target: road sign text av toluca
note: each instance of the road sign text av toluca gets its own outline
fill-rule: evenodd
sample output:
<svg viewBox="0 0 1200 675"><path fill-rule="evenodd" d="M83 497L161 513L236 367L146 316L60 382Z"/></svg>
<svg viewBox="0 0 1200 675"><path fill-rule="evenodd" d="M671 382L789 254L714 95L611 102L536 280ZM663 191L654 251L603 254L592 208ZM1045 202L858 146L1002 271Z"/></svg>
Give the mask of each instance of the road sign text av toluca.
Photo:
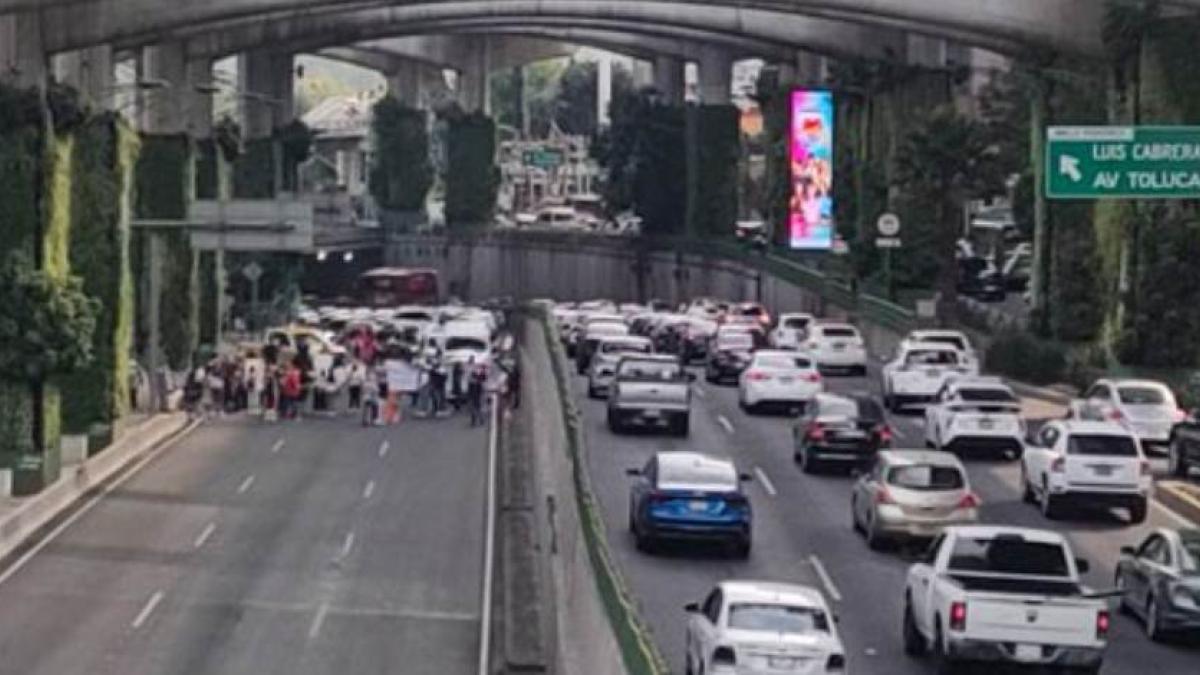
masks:
<svg viewBox="0 0 1200 675"><path fill-rule="evenodd" d="M1169 198L1173 199L1200 198L1200 127L1050 127L1047 133L1046 164L1046 193L1049 198L1074 199L1134 198L1139 199Z"/></svg>

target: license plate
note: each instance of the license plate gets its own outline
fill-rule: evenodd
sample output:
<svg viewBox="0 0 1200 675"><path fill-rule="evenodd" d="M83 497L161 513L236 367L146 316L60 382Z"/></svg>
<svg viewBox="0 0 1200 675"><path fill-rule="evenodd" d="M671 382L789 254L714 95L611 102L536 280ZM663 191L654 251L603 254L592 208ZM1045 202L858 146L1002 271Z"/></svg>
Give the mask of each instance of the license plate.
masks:
<svg viewBox="0 0 1200 675"><path fill-rule="evenodd" d="M769 656L767 660L767 665L773 669L789 669L794 668L797 664L797 659L793 657L773 656Z"/></svg>
<svg viewBox="0 0 1200 675"><path fill-rule="evenodd" d="M979 427L982 429L989 430L993 428L994 424L992 420L987 418L982 418L984 419L979 420Z"/></svg>
<svg viewBox="0 0 1200 675"><path fill-rule="evenodd" d="M1039 661L1042 657L1042 650L1039 645L1019 644L1015 648L1014 657L1020 661Z"/></svg>
<svg viewBox="0 0 1200 675"><path fill-rule="evenodd" d="M790 384L795 381L795 377L789 377L785 376L779 378L779 381L784 384Z"/></svg>
<svg viewBox="0 0 1200 675"><path fill-rule="evenodd" d="M648 409L643 412L643 416L647 418L658 418L662 416L661 410L655 409Z"/></svg>
<svg viewBox="0 0 1200 675"><path fill-rule="evenodd" d="M1110 476L1114 473L1114 468L1109 465L1093 465L1091 467L1094 473L1099 476Z"/></svg>
<svg viewBox="0 0 1200 675"><path fill-rule="evenodd" d="M689 510L695 512L703 512L707 510L707 502L700 500L691 500L688 505Z"/></svg>
<svg viewBox="0 0 1200 675"><path fill-rule="evenodd" d="M833 350L838 351L844 350L846 346L845 343L833 343L832 346Z"/></svg>
<svg viewBox="0 0 1200 675"><path fill-rule="evenodd" d="M942 373L937 369L929 369L925 371L927 377L939 377Z"/></svg>

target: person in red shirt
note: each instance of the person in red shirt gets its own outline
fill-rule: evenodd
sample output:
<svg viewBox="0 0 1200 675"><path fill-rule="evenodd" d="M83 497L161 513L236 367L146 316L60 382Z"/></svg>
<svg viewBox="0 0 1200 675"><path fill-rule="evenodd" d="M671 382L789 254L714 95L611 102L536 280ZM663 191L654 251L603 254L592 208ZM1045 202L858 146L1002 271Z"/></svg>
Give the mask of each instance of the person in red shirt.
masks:
<svg viewBox="0 0 1200 675"><path fill-rule="evenodd" d="M296 419L297 403L302 393L301 373L294 363L288 365L283 378L281 402L283 405L283 417Z"/></svg>

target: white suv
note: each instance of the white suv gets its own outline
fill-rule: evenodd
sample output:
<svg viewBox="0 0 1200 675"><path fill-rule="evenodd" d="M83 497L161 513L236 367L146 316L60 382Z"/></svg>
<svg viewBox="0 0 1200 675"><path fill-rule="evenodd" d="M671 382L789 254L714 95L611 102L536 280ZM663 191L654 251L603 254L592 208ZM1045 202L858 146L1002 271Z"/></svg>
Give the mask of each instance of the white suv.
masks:
<svg viewBox="0 0 1200 675"><path fill-rule="evenodd" d="M998 378L986 377L948 378L925 411L925 429L926 443L929 447L949 451L959 455L972 451L1001 454L1014 459L1021 455L1025 426L1020 414L1020 403L1010 388Z"/></svg>
<svg viewBox="0 0 1200 675"><path fill-rule="evenodd" d="M856 326L840 323L819 323L809 327L807 339L800 348L812 355L820 369L848 369L852 374L863 376L867 371L867 355L864 341Z"/></svg>
<svg viewBox="0 0 1200 675"><path fill-rule="evenodd" d="M1106 507L1123 507L1128 509L1131 523L1140 523L1145 520L1152 481L1150 466L1135 436L1121 425L1111 422L1079 420L1058 420L1046 424L1026 447L1022 460L1022 490L1025 501L1039 504L1044 515L1052 519L1058 517L1064 505L1071 504Z"/></svg>

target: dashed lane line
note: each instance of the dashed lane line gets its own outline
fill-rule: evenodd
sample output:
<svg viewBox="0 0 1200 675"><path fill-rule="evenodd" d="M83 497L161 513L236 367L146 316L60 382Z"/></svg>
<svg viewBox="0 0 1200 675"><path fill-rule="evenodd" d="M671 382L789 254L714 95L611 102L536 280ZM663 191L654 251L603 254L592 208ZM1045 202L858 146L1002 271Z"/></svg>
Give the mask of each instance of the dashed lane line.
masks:
<svg viewBox="0 0 1200 675"><path fill-rule="evenodd" d="M148 619L153 612L163 599L164 593L159 589L149 598L132 622L130 627L135 630L139 629Z"/></svg>
<svg viewBox="0 0 1200 675"><path fill-rule="evenodd" d="M373 496L375 489L376 484L374 480L371 480L366 483L363 490L362 497L365 500L369 500Z"/></svg>
<svg viewBox="0 0 1200 675"><path fill-rule="evenodd" d="M251 474L244 479L237 489L237 494L243 494L249 490L255 481L255 475Z"/></svg>
<svg viewBox="0 0 1200 675"><path fill-rule="evenodd" d="M730 434L734 434L735 430L733 425L727 417L723 415L718 415L716 419L718 423L726 432Z"/></svg>
<svg viewBox="0 0 1200 675"><path fill-rule="evenodd" d="M383 440L380 445L378 452L378 456L382 458L387 454L390 448L390 444L387 440Z"/></svg>
<svg viewBox="0 0 1200 675"><path fill-rule="evenodd" d="M842 597L840 593L819 557L815 555L810 555L809 559L817 574L831 599L835 602L841 602Z"/></svg>
<svg viewBox="0 0 1200 675"><path fill-rule="evenodd" d="M285 444L285 438L280 438L272 445L271 450L272 455L281 451Z"/></svg>
<svg viewBox="0 0 1200 675"><path fill-rule="evenodd" d="M329 610L329 606L328 602L323 602L318 608L309 627L308 636L310 640L317 638L319 635L326 616Z"/></svg>
<svg viewBox="0 0 1200 675"><path fill-rule="evenodd" d="M755 467L754 471L756 476L764 489L769 495L773 497L777 495L776 489L767 475L760 467Z"/></svg>
<svg viewBox="0 0 1200 675"><path fill-rule="evenodd" d="M216 524L210 521L194 540L193 544L196 549L200 548L204 545L214 532L216 528Z"/></svg>

